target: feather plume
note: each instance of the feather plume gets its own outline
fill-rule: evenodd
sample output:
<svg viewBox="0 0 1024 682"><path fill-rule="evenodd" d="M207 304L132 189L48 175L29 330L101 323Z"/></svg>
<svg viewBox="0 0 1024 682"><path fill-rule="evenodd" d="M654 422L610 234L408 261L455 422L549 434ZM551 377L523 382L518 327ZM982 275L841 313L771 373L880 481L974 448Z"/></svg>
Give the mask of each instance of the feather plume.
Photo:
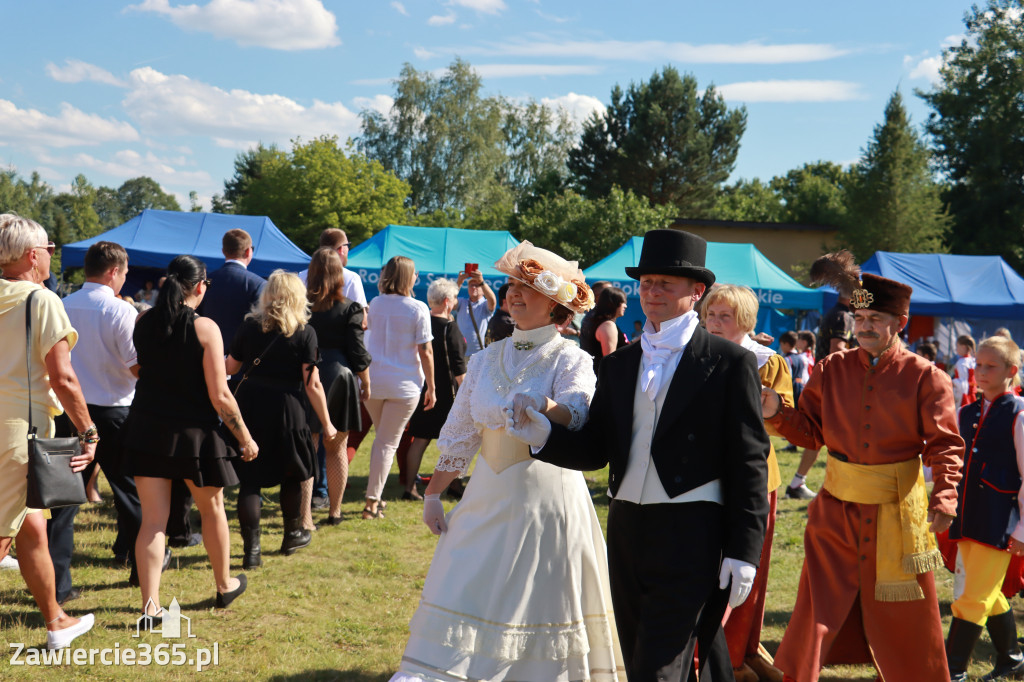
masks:
<svg viewBox="0 0 1024 682"><path fill-rule="evenodd" d="M856 264L853 254L849 251L844 249L839 251L821 256L813 264L810 271L810 280L816 284L827 284L833 287L842 295L849 296L859 284L861 272L860 267Z"/></svg>

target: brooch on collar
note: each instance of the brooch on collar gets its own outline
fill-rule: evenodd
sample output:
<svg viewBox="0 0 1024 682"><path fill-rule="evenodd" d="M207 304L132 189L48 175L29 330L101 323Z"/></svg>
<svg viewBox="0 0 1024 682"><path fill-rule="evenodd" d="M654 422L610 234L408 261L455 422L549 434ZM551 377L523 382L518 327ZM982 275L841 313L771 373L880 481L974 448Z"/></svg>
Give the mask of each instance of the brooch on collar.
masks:
<svg viewBox="0 0 1024 682"><path fill-rule="evenodd" d="M513 346L515 350L526 351L532 350L536 345L531 341L514 341Z"/></svg>

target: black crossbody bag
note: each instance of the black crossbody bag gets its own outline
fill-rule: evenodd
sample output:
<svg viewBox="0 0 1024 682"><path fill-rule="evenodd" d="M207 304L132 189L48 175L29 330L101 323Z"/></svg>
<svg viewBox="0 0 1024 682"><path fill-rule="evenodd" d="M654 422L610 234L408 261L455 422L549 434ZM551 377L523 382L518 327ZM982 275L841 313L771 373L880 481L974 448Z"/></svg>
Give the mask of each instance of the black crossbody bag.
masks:
<svg viewBox="0 0 1024 682"><path fill-rule="evenodd" d="M37 290L30 293L26 303L26 369L28 381L29 408L28 425L28 462L26 507L44 509L85 504L87 499L83 477L72 470L70 460L83 452L78 436L63 438L39 438L32 419L31 380L30 361L32 348L31 329L31 302Z"/></svg>

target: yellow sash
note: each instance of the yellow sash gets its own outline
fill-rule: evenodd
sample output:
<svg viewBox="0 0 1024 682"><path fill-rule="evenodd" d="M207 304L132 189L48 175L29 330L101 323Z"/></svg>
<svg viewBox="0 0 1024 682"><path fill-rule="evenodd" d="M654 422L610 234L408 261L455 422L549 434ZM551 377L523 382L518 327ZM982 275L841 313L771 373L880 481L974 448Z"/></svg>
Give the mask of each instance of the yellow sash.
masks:
<svg viewBox="0 0 1024 682"><path fill-rule="evenodd" d="M941 567L941 557L932 534L928 530L928 502L920 457L892 464L864 465L841 461L835 457L828 456L824 486L832 496L847 502L878 505L876 548L876 574L875 597L877 601L907 601L923 599L924 595L915 576Z"/></svg>
<svg viewBox="0 0 1024 682"><path fill-rule="evenodd" d="M513 465L531 458L530 450L528 445L507 435L504 429L485 429L482 434L482 440L481 455L496 474Z"/></svg>

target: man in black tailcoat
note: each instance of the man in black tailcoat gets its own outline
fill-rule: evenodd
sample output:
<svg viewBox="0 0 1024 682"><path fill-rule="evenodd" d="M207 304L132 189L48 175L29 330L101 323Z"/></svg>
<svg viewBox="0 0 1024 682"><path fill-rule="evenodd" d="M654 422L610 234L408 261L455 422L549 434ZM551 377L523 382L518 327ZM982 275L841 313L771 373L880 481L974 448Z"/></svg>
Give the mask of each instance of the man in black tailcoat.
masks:
<svg viewBox="0 0 1024 682"><path fill-rule="evenodd" d="M754 355L736 344L711 336L699 325L694 306L715 278L705 266L706 242L698 236L678 230L653 230L646 234L638 267L626 268L626 275L638 280L641 304L647 319L641 343L628 345L603 359L588 421L579 432L549 422L527 396L517 396L509 420L512 434L533 445L534 458L577 470L596 470L610 464L609 483L608 549L613 605L628 677L632 682L687 680L693 667L694 644L698 643L702 669L721 634L720 625L727 601L736 607L748 594L758 565L768 512L766 460L770 444L762 423L759 378ZM709 679L732 679L732 667L714 663L705 672Z"/></svg>

